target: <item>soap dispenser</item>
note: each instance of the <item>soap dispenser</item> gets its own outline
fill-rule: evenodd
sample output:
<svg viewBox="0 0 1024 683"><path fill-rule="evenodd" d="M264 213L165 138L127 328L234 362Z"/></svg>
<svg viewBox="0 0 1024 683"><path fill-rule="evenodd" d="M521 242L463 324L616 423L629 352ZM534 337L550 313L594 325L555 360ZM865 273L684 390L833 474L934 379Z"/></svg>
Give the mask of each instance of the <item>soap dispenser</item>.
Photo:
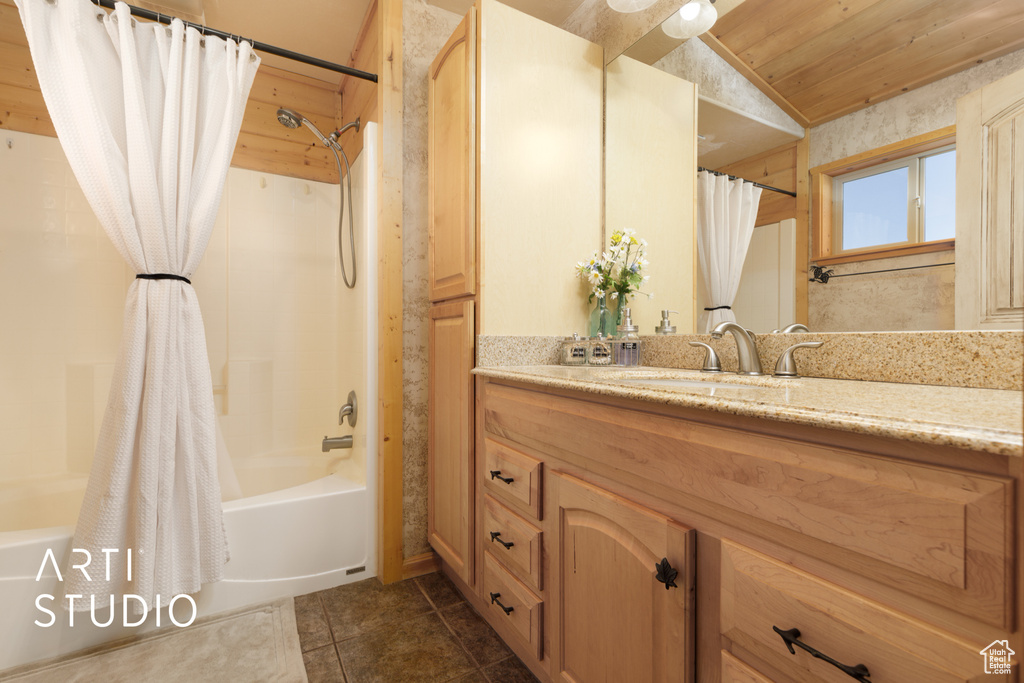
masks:
<svg viewBox="0 0 1024 683"><path fill-rule="evenodd" d="M622 324L617 327L618 339L612 340L613 350L613 364L620 366L640 366L642 358L642 343L640 339L638 326L634 325L631 319L631 310L627 306L623 311L623 317Z"/></svg>
<svg viewBox="0 0 1024 683"><path fill-rule="evenodd" d="M669 319L669 313L678 313L678 311L670 310L661 310L662 317L661 322L655 329L655 333L661 335L668 335L676 333L676 328Z"/></svg>

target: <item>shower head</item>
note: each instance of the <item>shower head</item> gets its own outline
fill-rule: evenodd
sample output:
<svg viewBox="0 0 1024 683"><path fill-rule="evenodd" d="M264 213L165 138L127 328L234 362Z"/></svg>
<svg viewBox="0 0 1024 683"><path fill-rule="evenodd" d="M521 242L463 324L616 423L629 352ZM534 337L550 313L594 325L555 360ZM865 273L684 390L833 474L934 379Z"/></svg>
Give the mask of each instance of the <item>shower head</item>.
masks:
<svg viewBox="0 0 1024 683"><path fill-rule="evenodd" d="M331 143L321 132L317 127L312 124L309 120L294 110L283 108L277 109L277 118L280 123L290 129L295 129L302 125L304 125L311 130L323 145L330 147Z"/></svg>
<svg viewBox="0 0 1024 683"><path fill-rule="evenodd" d="M288 128L293 129L298 128L305 119L303 116L292 110L283 108L279 108L277 111L277 117L280 123Z"/></svg>

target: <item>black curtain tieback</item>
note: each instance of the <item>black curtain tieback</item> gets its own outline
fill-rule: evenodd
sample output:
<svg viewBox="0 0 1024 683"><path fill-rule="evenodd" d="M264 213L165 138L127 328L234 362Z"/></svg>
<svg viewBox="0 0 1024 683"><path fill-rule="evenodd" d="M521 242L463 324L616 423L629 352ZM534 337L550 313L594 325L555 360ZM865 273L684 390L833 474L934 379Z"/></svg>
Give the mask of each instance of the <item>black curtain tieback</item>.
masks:
<svg viewBox="0 0 1024 683"><path fill-rule="evenodd" d="M135 279L158 280L176 280L184 282L191 285L191 281L186 277L174 274L160 273L144 274L137 274Z"/></svg>
<svg viewBox="0 0 1024 683"><path fill-rule="evenodd" d="M719 306L710 308L706 307L702 310L708 311L711 311L724 309L731 310L731 306L725 305L721 306Z"/></svg>

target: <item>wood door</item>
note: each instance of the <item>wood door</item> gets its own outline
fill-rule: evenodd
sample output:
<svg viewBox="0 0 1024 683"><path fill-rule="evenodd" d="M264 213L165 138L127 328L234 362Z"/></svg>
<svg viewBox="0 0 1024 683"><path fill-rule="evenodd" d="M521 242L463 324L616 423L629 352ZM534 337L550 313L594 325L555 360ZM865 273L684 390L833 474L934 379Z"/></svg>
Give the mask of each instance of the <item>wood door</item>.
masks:
<svg viewBox="0 0 1024 683"><path fill-rule="evenodd" d="M469 585L473 584L473 392L471 371L474 365L474 305L471 300L456 303L432 306L429 315L429 388L428 400L429 420L428 449L428 537L431 544L445 562Z"/></svg>
<svg viewBox="0 0 1024 683"><path fill-rule="evenodd" d="M476 290L476 147L475 142L476 58L475 11L472 7L432 63L429 72L428 101L428 192L429 212L428 233L429 297L432 302L473 294Z"/></svg>
<svg viewBox="0 0 1024 683"><path fill-rule="evenodd" d="M693 616L694 563L694 531L671 519L566 474L554 473L551 480L557 513L558 536L553 568L555 607L554 643L558 680L576 683L596 681L692 681L695 674ZM658 581L658 565L664 558L675 571L674 587Z"/></svg>
<svg viewBox="0 0 1024 683"><path fill-rule="evenodd" d="M1024 194L1024 73L1023 69L967 95L957 102L957 155L955 325L957 329L1019 329L1024 321L1024 203L1020 199Z"/></svg>

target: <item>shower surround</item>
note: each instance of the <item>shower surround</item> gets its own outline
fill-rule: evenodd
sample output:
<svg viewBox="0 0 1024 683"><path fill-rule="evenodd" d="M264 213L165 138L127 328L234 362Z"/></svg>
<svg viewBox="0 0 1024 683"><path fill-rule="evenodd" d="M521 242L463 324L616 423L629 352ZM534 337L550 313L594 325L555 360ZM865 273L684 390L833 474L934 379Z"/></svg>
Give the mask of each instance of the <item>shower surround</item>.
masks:
<svg viewBox="0 0 1024 683"><path fill-rule="evenodd" d="M207 585L196 598L202 615L277 596L299 594L375 574L373 457L376 397L366 368L375 366L375 176L374 125L363 130L368 145L352 167L359 283L354 291L342 286L337 257L338 186L231 168L212 239L193 281L204 318L218 420L244 498L224 503L231 557L224 582ZM0 315L5 331L0 337L0 565L5 568L0 580L0 638L19 647L4 649L0 670L133 633L92 627L86 612L64 633L32 625L47 618L33 603L38 594L59 589L52 574L34 582L46 549L51 548L63 568L106 400L120 334L125 293L134 276L106 238L77 185L56 139L4 130L0 148ZM338 410L352 388L359 394L360 414L356 427L338 426ZM354 434L354 449L321 454L321 437ZM317 519L345 519L337 529L318 529ZM346 569L366 569L349 577Z"/></svg>

